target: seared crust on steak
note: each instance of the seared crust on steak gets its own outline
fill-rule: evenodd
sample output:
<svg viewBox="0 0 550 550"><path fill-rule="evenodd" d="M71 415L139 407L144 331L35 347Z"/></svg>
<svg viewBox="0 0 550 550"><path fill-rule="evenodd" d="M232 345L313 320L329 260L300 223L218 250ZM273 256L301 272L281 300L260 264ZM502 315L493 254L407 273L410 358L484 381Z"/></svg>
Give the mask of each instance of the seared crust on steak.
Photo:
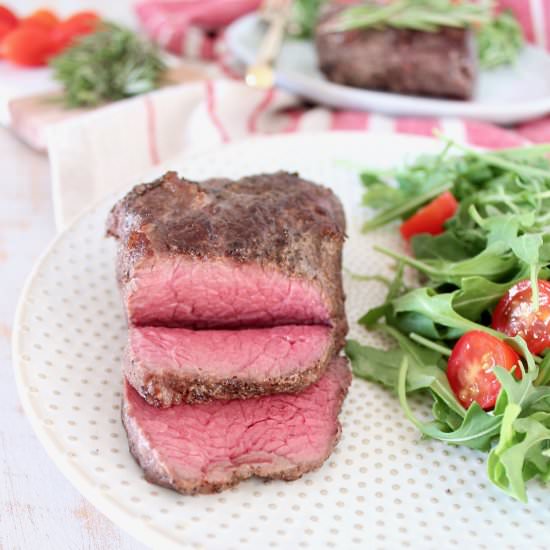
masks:
<svg viewBox="0 0 550 550"><path fill-rule="evenodd" d="M126 384L122 406L122 420L128 436L130 451L144 472L148 481L187 494L219 492L253 476L269 479L296 480L305 473L319 468L332 452L340 437L341 427L337 417L351 381L351 374L344 358L339 358L333 362L321 380L296 396L275 395L239 402L216 402L200 405L182 405L168 409L152 409ZM227 414L239 428L239 435L235 443L239 448L228 447L220 450L219 445L225 438L212 429L211 421L217 414ZM199 442L174 435L168 435L166 440L161 439L176 426L184 432L191 424L192 434L200 433L204 440ZM280 416L273 426L268 426L265 438L258 437L262 422L271 422L270 412L276 411ZM284 441L280 447L274 446L269 433L278 434L282 432ZM190 466L190 460L197 457L195 445L202 445L200 463ZM148 413L154 414L154 432L147 424ZM197 416L201 417L197 424L205 423L202 432L193 423ZM215 448L213 457L208 456L209 444ZM224 407L234 407L232 413L226 412ZM241 439L249 441L240 448ZM251 438L247 430L255 430ZM179 413L181 417L170 416Z"/></svg>
<svg viewBox="0 0 550 550"><path fill-rule="evenodd" d="M143 378L133 364L128 368L126 362L123 367L123 371L128 381L148 403L154 406L163 408L184 403L197 403L215 400L247 399L253 397L278 393L298 393L319 379L326 367L326 360L318 362L309 369L287 376L275 378L266 378L262 381L251 380L235 377L220 380L177 375L165 372L158 374L150 374Z"/></svg>
<svg viewBox="0 0 550 550"><path fill-rule="evenodd" d="M226 257L241 262L255 262L275 264L290 275L313 276L312 270L318 266L318 256L325 243L332 241L341 244L345 236L345 218L341 204L331 190L302 179L296 174L282 172L250 176L234 181L226 179L211 179L198 183L178 177L177 172L169 172L152 183L138 185L113 207L107 226L107 232L127 245L129 269L142 258L151 254L182 255L208 259Z"/></svg>
<svg viewBox="0 0 550 550"><path fill-rule="evenodd" d="M199 320L193 325L186 319L180 322L177 313L163 314L157 319L152 315L141 321L139 312L133 316L132 307L142 299L135 295L148 292L137 283L141 273L149 273L161 265L173 264L180 273L196 264L234 266L236 270L256 266L265 273L280 274L291 281L304 282L319 295L327 312L327 318L318 322L333 325L342 345L347 330L341 275L342 246L345 236L345 216L340 202L331 190L302 179L296 174L281 172L251 176L239 180L213 179L198 183L179 178L175 172L169 172L154 182L137 186L113 207L107 225L107 232L119 240L117 272L130 321L135 324L154 324L166 326L192 326L196 328L217 328L231 326L226 319L218 325L212 320ZM237 313L233 322L238 324L244 316ZM181 293L176 288L175 311ZM279 324L288 324L293 319L283 319Z"/></svg>

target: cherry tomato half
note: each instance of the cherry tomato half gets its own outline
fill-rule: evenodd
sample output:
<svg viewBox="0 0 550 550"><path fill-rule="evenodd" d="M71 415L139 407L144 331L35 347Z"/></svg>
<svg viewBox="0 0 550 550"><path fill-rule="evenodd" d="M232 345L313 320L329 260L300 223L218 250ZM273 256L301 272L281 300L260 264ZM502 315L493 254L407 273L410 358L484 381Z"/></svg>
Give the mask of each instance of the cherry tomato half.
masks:
<svg viewBox="0 0 550 550"><path fill-rule="evenodd" d="M6 59L16 64L26 66L37 66L44 65L49 54L50 48L50 31L45 28L39 28L19 27L4 37L0 47L0 55Z"/></svg>
<svg viewBox="0 0 550 550"><path fill-rule="evenodd" d="M52 31L52 53L55 54L60 52L73 44L76 38L94 32L100 22L99 16L94 11L82 11L74 14L66 20L60 22Z"/></svg>
<svg viewBox="0 0 550 550"><path fill-rule="evenodd" d="M491 327L510 336L520 335L524 338L529 350L534 354L540 354L550 346L550 281L538 280L539 300L539 307L538 311L533 311L531 282L524 279L512 287L501 299L494 310Z"/></svg>
<svg viewBox="0 0 550 550"><path fill-rule="evenodd" d="M444 229L444 223L454 215L458 207L458 203L452 194L448 190L421 209L408 219L401 224L400 231L404 239L408 240L416 234L427 233L434 235L442 233Z"/></svg>
<svg viewBox="0 0 550 550"><path fill-rule="evenodd" d="M494 408L501 386L492 369L496 366L500 366L510 371L519 363L520 359L518 355L508 344L489 334L481 331L471 331L466 333L458 340L453 349L447 365L447 376L451 387L460 403L467 409L474 401L478 403L483 409L488 410ZM521 379L521 371L518 366L514 372L516 378Z"/></svg>

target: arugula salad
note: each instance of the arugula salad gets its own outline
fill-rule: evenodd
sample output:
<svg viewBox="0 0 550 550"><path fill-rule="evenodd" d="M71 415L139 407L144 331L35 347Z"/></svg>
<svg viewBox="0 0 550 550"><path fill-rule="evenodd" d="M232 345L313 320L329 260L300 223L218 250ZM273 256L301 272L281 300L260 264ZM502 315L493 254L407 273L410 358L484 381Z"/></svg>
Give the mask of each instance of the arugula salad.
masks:
<svg viewBox="0 0 550 550"><path fill-rule="evenodd" d="M365 232L397 222L409 253L377 247L395 266L395 277L387 282L387 294L384 303L365 313L358 322L368 331L382 331L393 338L396 346L387 351L350 340L345 348L356 376L382 385L394 391L406 416L425 437L488 452L487 475L498 488L520 501L527 501L526 481L534 478L547 483L550 479L550 156L550 144L490 152L472 151L443 138L446 146L439 155L421 157L412 165L389 172L363 171L364 204L378 212L362 226ZM410 406L409 394L423 393L431 403L431 414L427 420ZM407 285L406 270L418 276L419 285Z"/></svg>

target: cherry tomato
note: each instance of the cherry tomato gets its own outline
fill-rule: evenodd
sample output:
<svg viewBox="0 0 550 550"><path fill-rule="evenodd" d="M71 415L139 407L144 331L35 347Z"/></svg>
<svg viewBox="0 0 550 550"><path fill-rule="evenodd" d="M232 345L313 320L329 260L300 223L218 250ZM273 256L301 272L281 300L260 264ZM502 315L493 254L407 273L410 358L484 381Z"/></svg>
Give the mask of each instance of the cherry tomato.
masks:
<svg viewBox="0 0 550 550"><path fill-rule="evenodd" d="M458 207L458 203L452 194L448 190L422 208L408 219L401 224L400 231L404 239L409 240L412 236L422 233L428 233L434 235L442 233L444 229L444 222L452 217L455 213Z"/></svg>
<svg viewBox="0 0 550 550"><path fill-rule="evenodd" d="M5 36L0 46L0 55L12 62L19 65L30 66L37 66L44 65L49 54L50 48L50 31L45 28L39 28L19 27Z"/></svg>
<svg viewBox="0 0 550 550"><path fill-rule="evenodd" d="M19 21L17 16L6 6L0 5L0 23L5 23L7 27L9 25L12 30L17 26Z"/></svg>
<svg viewBox="0 0 550 550"><path fill-rule="evenodd" d="M83 11L76 13L67 19L59 23L52 31L52 53L58 53L72 45L76 38L90 33L94 32L100 22L99 16L94 11Z"/></svg>
<svg viewBox="0 0 550 550"><path fill-rule="evenodd" d="M39 9L34 12L29 16L26 17L21 20L21 24L24 25L30 24L31 25L37 24L52 30L59 22L59 19L55 13L48 9Z"/></svg>
<svg viewBox="0 0 550 550"><path fill-rule="evenodd" d="M6 6L2 6L0 3L0 22L6 23L10 25L12 29L15 29L19 20L15 14Z"/></svg>
<svg viewBox="0 0 550 550"><path fill-rule="evenodd" d="M3 38L18 26L18 19L13 12L6 7L0 5L0 43L3 39Z"/></svg>
<svg viewBox="0 0 550 550"><path fill-rule="evenodd" d="M0 43L6 35L13 31L13 27L11 25L0 19Z"/></svg>
<svg viewBox="0 0 550 550"><path fill-rule="evenodd" d="M491 327L510 336L520 335L525 339L528 349L534 354L540 354L550 346L550 281L538 280L539 300L539 310L533 311L532 303L532 292L530 280L523 280L512 287L501 299L494 310Z"/></svg>
<svg viewBox="0 0 550 550"><path fill-rule="evenodd" d="M510 371L519 363L520 359L518 355L508 344L489 334L481 331L471 331L466 333L458 340L453 349L447 365L447 376L451 387L460 403L467 408L475 401L484 409L489 410L494 408L500 389L500 383L492 371L493 367L500 366ZM521 371L518 366L514 372L516 378L521 379Z"/></svg>

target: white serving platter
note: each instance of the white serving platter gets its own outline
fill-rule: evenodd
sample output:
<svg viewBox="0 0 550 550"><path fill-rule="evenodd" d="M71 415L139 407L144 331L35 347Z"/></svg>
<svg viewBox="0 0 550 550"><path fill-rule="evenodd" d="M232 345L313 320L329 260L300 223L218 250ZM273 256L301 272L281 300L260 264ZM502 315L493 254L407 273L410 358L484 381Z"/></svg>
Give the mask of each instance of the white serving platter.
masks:
<svg viewBox="0 0 550 550"><path fill-rule="evenodd" d="M375 111L390 115L464 117L501 124L514 124L550 113L550 55L541 48L530 45L525 46L515 64L490 71L482 71L473 100L465 101L438 99L367 90L330 83L318 69L315 49L311 41L286 38L276 66L276 81L279 86L312 101L339 108ZM227 44L232 53L245 63L253 63L265 29L257 14L252 14L236 20L226 31Z"/></svg>
<svg viewBox="0 0 550 550"><path fill-rule="evenodd" d="M484 454L423 439L404 417L394 395L373 384L355 378L341 414L343 436L335 452L320 469L294 482L249 480L222 494L188 497L147 483L130 454L120 418L121 380L120 365L126 327L115 279L115 243L105 237L105 221L115 194L86 211L53 242L36 265L21 296L13 331L13 362L21 400L31 424L52 460L90 502L134 537L152 548L198 548L222 550L326 548L524 548L547 548L547 527L550 523L550 491L537 483L530 484L530 505L523 505L498 492L486 479ZM311 135L299 134L249 140L190 158L176 158L143 179L150 179L170 167L189 178L234 177L282 169L298 171L305 177L331 187L340 196L346 211L349 237L344 248L344 280L351 337L379 345L376 335L367 333L355 323L362 313L383 300L386 288L378 282L357 282L348 272L390 275L392 262L372 250L374 243L399 248L399 234L392 228L363 236L358 229L367 214L360 205L362 189L355 170L344 167L354 163L383 169L441 149L439 142L419 137L332 133Z"/></svg>

